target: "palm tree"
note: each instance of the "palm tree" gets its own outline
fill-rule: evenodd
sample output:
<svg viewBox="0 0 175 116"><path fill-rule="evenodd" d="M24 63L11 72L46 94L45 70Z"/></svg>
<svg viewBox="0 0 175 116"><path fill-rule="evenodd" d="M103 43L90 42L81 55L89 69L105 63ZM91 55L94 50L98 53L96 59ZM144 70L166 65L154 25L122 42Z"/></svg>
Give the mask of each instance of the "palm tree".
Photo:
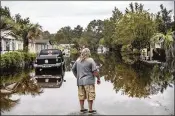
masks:
<svg viewBox="0 0 175 116"><path fill-rule="evenodd" d="M20 39L20 37L23 41L23 49L25 52L29 52L28 51L29 40L33 41L33 40L38 38L39 37L40 37L42 29L40 25L38 24L32 24L29 19L30 18L24 18L26 19L21 18L21 15L20 14L16 14L15 17L11 17L9 8L6 7L2 8L1 6L0 11L1 19L0 28L2 32L5 32L4 36L10 35L16 38L16 39Z"/></svg>
<svg viewBox="0 0 175 116"><path fill-rule="evenodd" d="M41 26L38 24L34 24L30 23L30 22L29 18L22 19L20 15L18 14L16 14L14 18L14 22L15 21L17 25L13 29L11 32L11 35L18 39L20 38L18 37L22 38L23 42L23 51L28 52L29 40L33 41L35 39L39 38L41 34L42 30Z"/></svg>
<svg viewBox="0 0 175 116"><path fill-rule="evenodd" d="M21 31L21 33L23 40L23 50L26 52L28 52L29 41L30 39L32 43L34 41L32 40L39 38L41 34L41 26L38 24L30 24L28 25L24 25L24 27Z"/></svg>

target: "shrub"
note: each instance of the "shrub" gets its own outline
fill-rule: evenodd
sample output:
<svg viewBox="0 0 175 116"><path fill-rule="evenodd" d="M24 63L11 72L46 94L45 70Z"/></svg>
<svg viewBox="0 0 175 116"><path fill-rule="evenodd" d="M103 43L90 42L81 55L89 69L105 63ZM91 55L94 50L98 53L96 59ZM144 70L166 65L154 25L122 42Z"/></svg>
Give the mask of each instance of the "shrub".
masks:
<svg viewBox="0 0 175 116"><path fill-rule="evenodd" d="M0 65L1 68L5 68L6 66L5 56L3 55L1 55L0 62L1 62Z"/></svg>
<svg viewBox="0 0 175 116"><path fill-rule="evenodd" d="M79 51L75 48L71 48L70 50L71 54L77 54L78 52Z"/></svg>
<svg viewBox="0 0 175 116"><path fill-rule="evenodd" d="M12 64L12 60L10 56L10 54L5 54L1 57L4 58L5 63L4 61L5 65L5 68L10 68L10 67Z"/></svg>
<svg viewBox="0 0 175 116"><path fill-rule="evenodd" d="M34 59L35 61L36 54L32 53L28 53L16 51L12 52L10 52L3 54L1 54L0 65L2 67L0 67L3 71L3 69L9 69L7 70L12 69L14 70L15 67L16 69L20 68L22 63L24 62L29 65Z"/></svg>

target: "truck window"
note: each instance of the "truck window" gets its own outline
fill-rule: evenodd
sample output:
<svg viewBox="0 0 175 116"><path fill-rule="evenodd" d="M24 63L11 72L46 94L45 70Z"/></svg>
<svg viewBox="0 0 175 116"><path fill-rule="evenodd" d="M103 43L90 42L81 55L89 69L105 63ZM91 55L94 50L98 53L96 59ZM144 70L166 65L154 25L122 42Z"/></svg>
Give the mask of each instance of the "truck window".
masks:
<svg viewBox="0 0 175 116"><path fill-rule="evenodd" d="M49 49L45 49L47 50L41 50L40 55L50 55L48 54L53 55L61 54L63 53L59 50Z"/></svg>

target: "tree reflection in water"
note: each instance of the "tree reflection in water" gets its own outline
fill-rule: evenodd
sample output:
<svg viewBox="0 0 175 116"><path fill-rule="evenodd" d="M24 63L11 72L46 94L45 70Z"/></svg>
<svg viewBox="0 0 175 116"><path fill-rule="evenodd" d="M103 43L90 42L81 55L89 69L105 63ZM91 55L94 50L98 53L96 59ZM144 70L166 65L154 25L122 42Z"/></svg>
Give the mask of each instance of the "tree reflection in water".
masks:
<svg viewBox="0 0 175 116"><path fill-rule="evenodd" d="M28 74L27 77L23 78L19 83L18 81L18 86L16 88L15 93L19 94L20 95L32 95L34 97L41 94L42 92L43 94L43 90L36 84L35 84L33 80L31 80L31 78Z"/></svg>
<svg viewBox="0 0 175 116"><path fill-rule="evenodd" d="M14 83L16 83L14 87L9 90L8 88L9 93L2 93L1 91L1 102L0 100L1 106L1 112L8 111L12 108L19 103L20 99L14 100L11 99L12 95L32 95L33 97L41 94L42 92L43 94L43 90L37 85L36 85L29 75L29 73L25 73L23 72L20 74L14 76L16 77L3 77L3 80L1 84L1 89L7 88L2 86L2 85L6 85L4 86ZM10 80L12 81L9 81L10 79L8 78L14 78L12 79ZM16 82L15 80L16 78Z"/></svg>
<svg viewBox="0 0 175 116"><path fill-rule="evenodd" d="M10 111L12 107L13 107L17 104L19 103L19 99L15 100L10 99L10 98L12 94L6 95L8 94L3 94L1 93L0 97L1 97L0 101L1 107L1 112L8 111Z"/></svg>
<svg viewBox="0 0 175 116"><path fill-rule="evenodd" d="M103 65L100 70L101 77L102 76L104 76L106 81L110 81L113 85L116 92L122 91L122 94L128 95L130 97L136 97L140 98L144 97L145 98L150 96L151 95L156 94L159 92L163 93L165 89L169 86L172 87L172 85L174 80L173 75L175 73L174 68L175 70L175 65L174 61L168 61L159 65L147 64L135 59L137 58L129 56L129 61L126 56L122 58L115 54L108 54L106 55L93 55L93 59L94 58L96 62L100 63Z"/></svg>

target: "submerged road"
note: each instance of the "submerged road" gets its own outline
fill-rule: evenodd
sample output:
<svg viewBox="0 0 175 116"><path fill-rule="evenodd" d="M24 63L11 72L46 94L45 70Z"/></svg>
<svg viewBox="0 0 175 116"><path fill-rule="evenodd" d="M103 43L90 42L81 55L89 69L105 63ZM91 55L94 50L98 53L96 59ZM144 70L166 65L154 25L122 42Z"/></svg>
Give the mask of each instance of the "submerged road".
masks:
<svg viewBox="0 0 175 116"><path fill-rule="evenodd" d="M113 88L113 84L110 82L105 81L103 77L101 85L96 85L96 99L94 105L94 109L96 109L98 113L98 114L105 115L174 115L174 87L172 88L167 88L165 92L163 94L159 93L156 95L151 96L148 98L140 98L142 99L129 97L126 95L122 95L120 91L117 94ZM64 115L79 114L79 108L78 93L76 83L76 79L73 75L72 72L66 72L65 77L66 82L64 82L60 88L45 88L43 89L44 91L41 95L33 97L30 95L13 95L12 98L15 99L20 99L19 103L15 106L9 111L3 112L2 115ZM85 108L88 108L87 101L85 104Z"/></svg>

